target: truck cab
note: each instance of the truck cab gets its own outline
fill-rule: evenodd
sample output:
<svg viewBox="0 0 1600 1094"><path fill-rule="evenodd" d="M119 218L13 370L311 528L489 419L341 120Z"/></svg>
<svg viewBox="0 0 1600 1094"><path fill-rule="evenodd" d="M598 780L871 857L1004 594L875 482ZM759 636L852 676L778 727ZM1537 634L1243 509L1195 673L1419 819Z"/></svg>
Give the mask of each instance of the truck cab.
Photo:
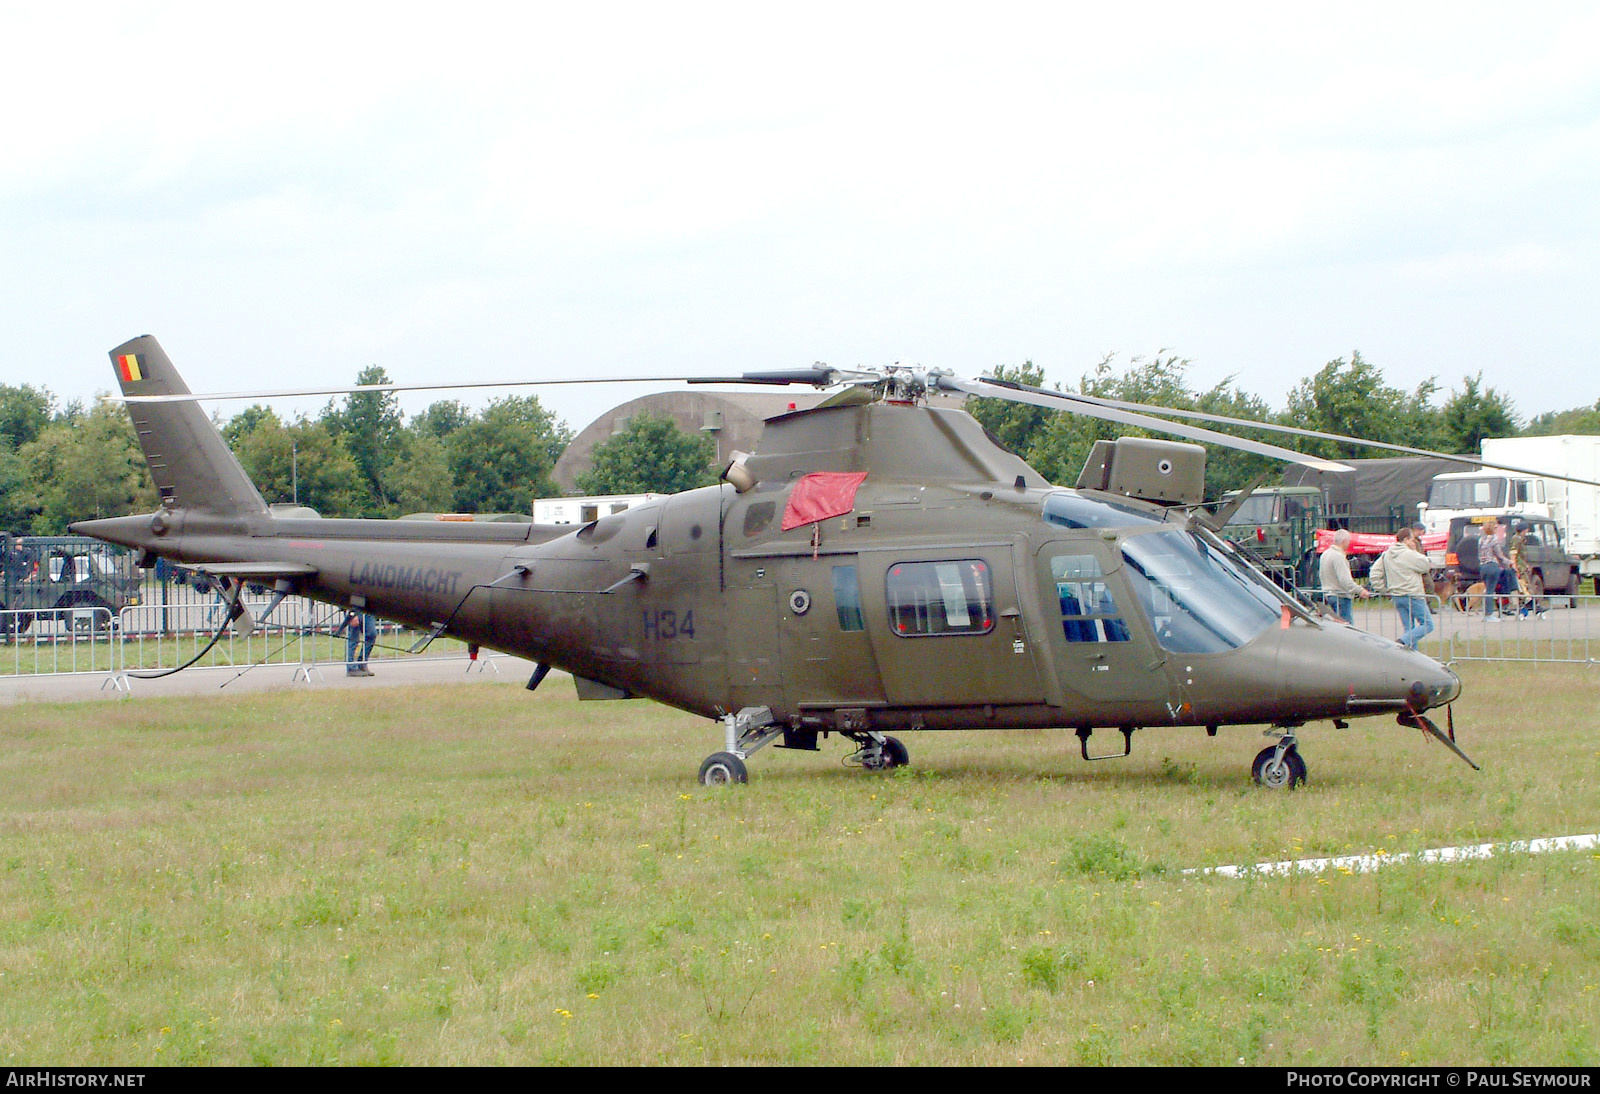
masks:
<svg viewBox="0 0 1600 1094"><path fill-rule="evenodd" d="M1309 587L1314 580L1316 569L1316 531L1325 525L1326 515L1322 491L1317 487L1281 486L1255 490L1224 524L1221 534L1251 557L1280 585L1286 587ZM1238 490L1224 494L1224 504L1238 496Z"/></svg>
<svg viewBox="0 0 1600 1094"><path fill-rule="evenodd" d="M1448 532L1459 517L1480 523L1488 516L1551 520L1554 516L1548 499L1545 481L1541 478L1509 472L1485 469L1478 471L1442 473L1433 479L1427 500L1420 509L1421 518L1429 534Z"/></svg>

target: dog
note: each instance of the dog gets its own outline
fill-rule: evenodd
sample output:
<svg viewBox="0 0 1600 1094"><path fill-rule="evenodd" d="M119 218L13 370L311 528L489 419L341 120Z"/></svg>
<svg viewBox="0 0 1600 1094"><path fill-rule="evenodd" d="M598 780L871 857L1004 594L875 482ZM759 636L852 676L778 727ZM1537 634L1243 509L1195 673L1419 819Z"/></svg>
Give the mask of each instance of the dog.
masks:
<svg viewBox="0 0 1600 1094"><path fill-rule="evenodd" d="M1458 611L1465 613L1476 613L1483 611L1483 600L1485 592L1485 585L1483 581L1478 581L1453 594L1444 600Z"/></svg>

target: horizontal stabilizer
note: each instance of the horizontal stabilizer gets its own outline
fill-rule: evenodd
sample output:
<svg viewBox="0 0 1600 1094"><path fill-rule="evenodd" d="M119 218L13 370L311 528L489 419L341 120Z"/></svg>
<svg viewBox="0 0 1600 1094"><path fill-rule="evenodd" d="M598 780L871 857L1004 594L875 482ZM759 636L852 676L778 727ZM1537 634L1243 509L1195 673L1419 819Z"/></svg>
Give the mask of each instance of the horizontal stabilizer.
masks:
<svg viewBox="0 0 1600 1094"><path fill-rule="evenodd" d="M185 567L197 572L214 576L253 579L303 578L314 576L318 573L318 568L309 564L288 562L231 562L227 563L204 563Z"/></svg>

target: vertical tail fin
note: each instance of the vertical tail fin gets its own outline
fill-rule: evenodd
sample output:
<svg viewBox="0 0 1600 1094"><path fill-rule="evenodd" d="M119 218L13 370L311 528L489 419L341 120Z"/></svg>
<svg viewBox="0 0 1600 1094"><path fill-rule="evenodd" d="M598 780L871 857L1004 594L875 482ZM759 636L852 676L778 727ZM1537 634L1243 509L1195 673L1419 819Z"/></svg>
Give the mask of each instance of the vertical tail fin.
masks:
<svg viewBox="0 0 1600 1094"><path fill-rule="evenodd" d="M128 410L163 505L222 514L266 513L268 508L217 430L196 402L129 403ZM145 334L109 351L123 395L184 395L190 392L155 338Z"/></svg>

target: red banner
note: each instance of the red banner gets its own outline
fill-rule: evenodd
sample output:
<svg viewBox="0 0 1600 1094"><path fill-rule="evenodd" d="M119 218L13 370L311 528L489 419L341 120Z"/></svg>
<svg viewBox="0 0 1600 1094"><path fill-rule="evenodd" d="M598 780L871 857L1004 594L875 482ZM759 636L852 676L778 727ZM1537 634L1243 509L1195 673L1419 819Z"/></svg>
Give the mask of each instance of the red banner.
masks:
<svg viewBox="0 0 1600 1094"><path fill-rule="evenodd" d="M1347 549L1348 554L1379 555L1395 543L1395 536L1386 534L1351 533L1351 541ZM1445 550L1448 533L1440 532L1421 536L1424 552ZM1334 530L1320 529L1316 533L1316 551L1320 554L1332 546Z"/></svg>
<svg viewBox="0 0 1600 1094"><path fill-rule="evenodd" d="M805 475L794 486L789 496L780 528L785 531L852 512L857 489L868 473L819 472Z"/></svg>

